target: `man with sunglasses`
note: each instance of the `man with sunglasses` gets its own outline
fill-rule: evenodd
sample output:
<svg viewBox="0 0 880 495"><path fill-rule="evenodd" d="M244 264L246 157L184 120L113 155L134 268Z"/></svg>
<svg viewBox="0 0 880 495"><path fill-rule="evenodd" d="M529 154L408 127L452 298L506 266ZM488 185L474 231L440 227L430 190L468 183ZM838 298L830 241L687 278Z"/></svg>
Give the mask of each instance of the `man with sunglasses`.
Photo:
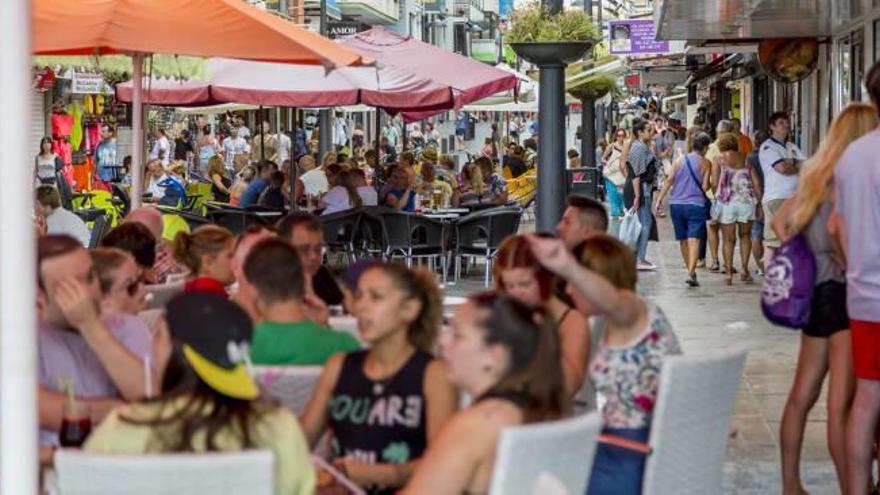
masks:
<svg viewBox="0 0 880 495"><path fill-rule="evenodd" d="M68 395L73 395L87 404L92 422L96 424L122 399L128 401L144 399L149 392L145 378L145 362L168 343L167 332L160 328L155 337L144 331L144 325L132 325L131 320L100 314L101 287L90 255L75 239L62 235L49 235L38 239L37 271L39 320L38 329L39 417L41 444L57 445L57 432L61 427L64 405L68 400ZM160 370L150 369L152 385L159 383Z"/></svg>
<svg viewBox="0 0 880 495"><path fill-rule="evenodd" d="M307 302L310 295L316 296L328 306L342 305L343 294L330 271L323 263L325 245L320 221L312 214L304 212L295 212L284 217L278 224L279 237L291 244L297 251L300 256L305 274L311 282L310 286L313 291L307 291Z"/></svg>

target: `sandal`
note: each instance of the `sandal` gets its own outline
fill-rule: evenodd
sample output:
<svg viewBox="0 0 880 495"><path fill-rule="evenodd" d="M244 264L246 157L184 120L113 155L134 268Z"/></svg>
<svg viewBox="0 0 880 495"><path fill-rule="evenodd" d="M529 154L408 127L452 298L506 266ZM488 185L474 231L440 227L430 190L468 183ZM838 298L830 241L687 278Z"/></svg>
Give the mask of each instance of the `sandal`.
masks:
<svg viewBox="0 0 880 495"><path fill-rule="evenodd" d="M746 271L744 269L744 273L740 277L742 282L749 283L753 283L754 281L753 277Z"/></svg>
<svg viewBox="0 0 880 495"><path fill-rule="evenodd" d="M710 266L709 269L710 272L719 272L720 270L720 263L718 262L716 262Z"/></svg>

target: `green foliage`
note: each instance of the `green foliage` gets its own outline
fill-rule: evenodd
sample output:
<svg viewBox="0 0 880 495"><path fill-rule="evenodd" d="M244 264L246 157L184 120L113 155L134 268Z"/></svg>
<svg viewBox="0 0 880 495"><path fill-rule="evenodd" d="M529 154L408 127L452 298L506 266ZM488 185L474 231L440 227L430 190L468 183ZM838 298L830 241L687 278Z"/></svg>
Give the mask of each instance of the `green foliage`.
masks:
<svg viewBox="0 0 880 495"><path fill-rule="evenodd" d="M610 74L599 74L574 87L568 89L569 93L576 98L580 99L589 98L597 99L603 97L610 92L614 97L618 96L620 92L617 86L617 77Z"/></svg>
<svg viewBox="0 0 880 495"><path fill-rule="evenodd" d="M600 38L599 28L586 13L578 9L565 10L556 15L552 15L538 3L532 3L527 6L515 9L512 16L511 28L505 35L506 41L510 43L533 42L555 42L596 41Z"/></svg>

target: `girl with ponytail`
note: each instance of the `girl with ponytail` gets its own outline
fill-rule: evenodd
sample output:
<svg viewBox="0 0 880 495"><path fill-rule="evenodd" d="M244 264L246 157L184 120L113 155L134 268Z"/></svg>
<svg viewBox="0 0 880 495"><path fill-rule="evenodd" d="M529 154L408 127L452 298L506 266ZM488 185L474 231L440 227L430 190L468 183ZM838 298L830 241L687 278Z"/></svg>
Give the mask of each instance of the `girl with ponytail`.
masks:
<svg viewBox="0 0 880 495"><path fill-rule="evenodd" d="M370 346L368 350L334 355L326 364L302 419L307 439L313 448L328 428L333 429L335 465L370 494L392 494L406 483L426 448L456 408L457 395L445 376L442 363L431 355L442 316L441 296L433 274L396 264L377 264L366 269L358 280L352 308L362 340Z"/></svg>
<svg viewBox="0 0 880 495"><path fill-rule="evenodd" d="M216 294L224 297L228 297L225 287L235 281L232 269L232 256L234 248L234 237L231 232L224 228L214 225L205 225L196 229L191 233L181 232L175 237L173 251L175 259L190 270L191 278L185 283L184 292L207 292Z"/></svg>
<svg viewBox="0 0 880 495"><path fill-rule="evenodd" d="M476 400L468 409L456 414L430 449L404 492L408 494L431 493L436 494L488 493L499 435L505 427L557 419L565 414L567 403L560 354L559 336L553 319L541 309L530 308L510 296L488 292L473 296L458 309L449 330L440 341L449 379Z"/></svg>

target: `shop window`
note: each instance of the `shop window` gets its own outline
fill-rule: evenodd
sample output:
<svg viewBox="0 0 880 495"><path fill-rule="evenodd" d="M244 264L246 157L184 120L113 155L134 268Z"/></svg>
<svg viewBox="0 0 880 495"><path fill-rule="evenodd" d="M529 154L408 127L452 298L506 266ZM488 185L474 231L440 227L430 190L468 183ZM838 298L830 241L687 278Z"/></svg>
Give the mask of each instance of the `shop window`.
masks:
<svg viewBox="0 0 880 495"><path fill-rule="evenodd" d="M851 32L851 60L852 68L851 77L849 82L850 88L851 101L861 101L862 97L862 85L865 73L864 60L864 33L862 29Z"/></svg>
<svg viewBox="0 0 880 495"><path fill-rule="evenodd" d="M839 38L837 45L838 59L837 83L838 93L837 99L839 104L838 108L841 109L852 100L851 88L852 70L852 64L851 41L849 35Z"/></svg>

